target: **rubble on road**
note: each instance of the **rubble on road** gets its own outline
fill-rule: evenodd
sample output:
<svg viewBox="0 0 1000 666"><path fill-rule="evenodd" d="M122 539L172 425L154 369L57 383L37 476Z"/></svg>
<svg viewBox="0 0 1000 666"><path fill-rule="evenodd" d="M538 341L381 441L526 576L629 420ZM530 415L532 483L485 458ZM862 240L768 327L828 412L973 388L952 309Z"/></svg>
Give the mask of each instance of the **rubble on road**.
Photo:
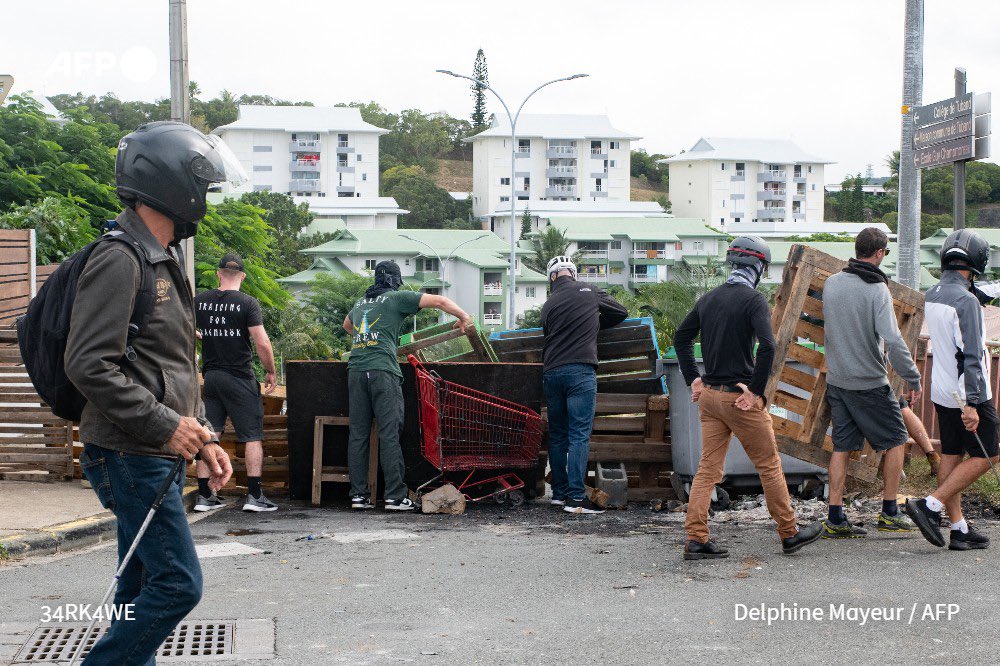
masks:
<svg viewBox="0 0 1000 666"><path fill-rule="evenodd" d="M466 506L466 497L451 484L447 484L422 496L421 501L421 511L426 514L437 513L456 515L464 514Z"/></svg>

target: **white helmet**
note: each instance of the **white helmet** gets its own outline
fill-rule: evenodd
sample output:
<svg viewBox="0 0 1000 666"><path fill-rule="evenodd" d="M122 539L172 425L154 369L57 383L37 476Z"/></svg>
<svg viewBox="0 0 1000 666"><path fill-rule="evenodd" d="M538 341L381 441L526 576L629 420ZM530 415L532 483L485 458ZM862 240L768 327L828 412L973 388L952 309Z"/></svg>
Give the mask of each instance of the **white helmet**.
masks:
<svg viewBox="0 0 1000 666"><path fill-rule="evenodd" d="M552 276L563 270L567 270L571 272L574 279L577 277L577 270L575 265L570 257L562 255L552 258L547 265L547 276L551 282Z"/></svg>

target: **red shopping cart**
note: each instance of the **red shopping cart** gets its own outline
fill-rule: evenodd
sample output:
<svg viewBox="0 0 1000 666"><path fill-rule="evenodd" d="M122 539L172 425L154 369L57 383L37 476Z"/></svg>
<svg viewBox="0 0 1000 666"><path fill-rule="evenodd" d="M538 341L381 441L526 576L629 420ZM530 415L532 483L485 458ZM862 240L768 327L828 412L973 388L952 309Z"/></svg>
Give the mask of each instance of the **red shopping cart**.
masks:
<svg viewBox="0 0 1000 666"><path fill-rule="evenodd" d="M414 355L408 355L408 361L415 368L418 391L419 417L422 431L421 452L424 458L439 470L440 474L418 488L418 492L429 485L445 478L449 472L469 472L456 487L471 501L475 502L492 497L499 503L509 502L516 507L524 501L523 480L511 470L533 468L537 463L542 434L541 416L530 408L442 379L437 373L427 370ZM473 480L477 473L486 470L502 470L496 474ZM487 487L492 491L481 494Z"/></svg>

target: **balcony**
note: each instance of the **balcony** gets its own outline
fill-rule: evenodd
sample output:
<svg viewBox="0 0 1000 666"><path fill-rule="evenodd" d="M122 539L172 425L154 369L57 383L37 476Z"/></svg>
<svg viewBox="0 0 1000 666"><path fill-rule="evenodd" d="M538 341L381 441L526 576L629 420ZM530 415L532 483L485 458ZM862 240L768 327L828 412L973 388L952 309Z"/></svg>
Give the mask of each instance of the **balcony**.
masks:
<svg viewBox="0 0 1000 666"><path fill-rule="evenodd" d="M632 259L645 259L649 260L658 259L667 259L667 253L665 249L634 249L632 252Z"/></svg>
<svg viewBox="0 0 1000 666"><path fill-rule="evenodd" d="M318 179L291 179L289 182L289 190L293 192L319 192L321 189L321 180L317 178Z"/></svg>
<svg viewBox="0 0 1000 666"><path fill-rule="evenodd" d="M769 171L763 171L758 173L757 178L758 182L785 182L787 177L787 172L783 170L773 171L767 170Z"/></svg>
<svg viewBox="0 0 1000 666"><path fill-rule="evenodd" d="M745 193L731 193L729 197L733 200L741 200L745 199Z"/></svg>
<svg viewBox="0 0 1000 666"><path fill-rule="evenodd" d="M546 168L546 177L551 178L575 178L577 173L577 166L573 165L562 165L560 166L554 166Z"/></svg>
<svg viewBox="0 0 1000 666"><path fill-rule="evenodd" d="M502 325L502 314L498 312L487 312L482 315L484 325Z"/></svg>
<svg viewBox="0 0 1000 666"><path fill-rule="evenodd" d="M802 191L798 191L800 192L795 192L793 195L793 201L805 201L806 197L806 192Z"/></svg>
<svg viewBox="0 0 1000 666"><path fill-rule="evenodd" d="M741 218L746 217L746 213L743 211L730 211L729 216L732 218Z"/></svg>
<svg viewBox="0 0 1000 666"><path fill-rule="evenodd" d="M514 154L515 158L526 158L530 157L530 146L519 146L515 149Z"/></svg>
<svg viewBox="0 0 1000 666"><path fill-rule="evenodd" d="M320 172L320 165L319 160L291 160L290 165L290 171L307 172Z"/></svg>
<svg viewBox="0 0 1000 666"><path fill-rule="evenodd" d="M647 274L631 274L628 281L635 283L654 283L658 281L657 275Z"/></svg>
<svg viewBox="0 0 1000 666"><path fill-rule="evenodd" d="M577 150L575 146L568 146L558 145L556 146L549 146L546 152L546 156L551 159L576 158Z"/></svg>
<svg viewBox="0 0 1000 666"><path fill-rule="evenodd" d="M607 191L601 190L594 190L589 193L592 198L607 198L609 195Z"/></svg>
<svg viewBox="0 0 1000 666"><path fill-rule="evenodd" d="M803 211L793 211L792 215L794 220L795 219L805 219L807 214Z"/></svg>
<svg viewBox="0 0 1000 666"><path fill-rule="evenodd" d="M554 185L546 188L546 197L568 197L575 196L578 188L574 185Z"/></svg>
<svg viewBox="0 0 1000 666"><path fill-rule="evenodd" d="M766 207L768 208L758 209L757 217L761 219L769 219L784 218L786 214L786 209L782 207Z"/></svg>
<svg viewBox="0 0 1000 666"><path fill-rule="evenodd" d="M806 176L797 175L793 177L793 181L796 183L806 183Z"/></svg>
<svg viewBox="0 0 1000 666"><path fill-rule="evenodd" d="M352 193L356 190L354 185L340 185L335 188L338 193Z"/></svg>
<svg viewBox="0 0 1000 666"><path fill-rule="evenodd" d="M601 148L590 148L590 158L595 159L603 160L608 159L608 155L607 150Z"/></svg>
<svg viewBox="0 0 1000 666"><path fill-rule="evenodd" d="M592 172L590 175L591 178L598 179L607 179L609 176L608 171L603 171L599 172Z"/></svg>
<svg viewBox="0 0 1000 666"><path fill-rule="evenodd" d="M607 273L578 273L577 280L582 282L597 283L603 283L607 282Z"/></svg>
<svg viewBox="0 0 1000 666"><path fill-rule="evenodd" d="M483 287L483 296L502 296L503 290L502 283L493 282L489 283L485 283Z"/></svg>
<svg viewBox="0 0 1000 666"><path fill-rule="evenodd" d="M289 144L289 151L292 153L307 152L320 152L321 148L321 141L317 139L318 140L292 140Z"/></svg>
<svg viewBox="0 0 1000 666"><path fill-rule="evenodd" d="M786 198L786 190L782 189L766 189L763 191L757 191L757 201L784 201Z"/></svg>
<svg viewBox="0 0 1000 666"><path fill-rule="evenodd" d="M355 167L349 166L347 162L339 161L338 160L336 169L338 173L355 173Z"/></svg>
<svg viewBox="0 0 1000 666"><path fill-rule="evenodd" d="M580 256L583 259L607 259L609 255L608 249L586 248L579 248Z"/></svg>

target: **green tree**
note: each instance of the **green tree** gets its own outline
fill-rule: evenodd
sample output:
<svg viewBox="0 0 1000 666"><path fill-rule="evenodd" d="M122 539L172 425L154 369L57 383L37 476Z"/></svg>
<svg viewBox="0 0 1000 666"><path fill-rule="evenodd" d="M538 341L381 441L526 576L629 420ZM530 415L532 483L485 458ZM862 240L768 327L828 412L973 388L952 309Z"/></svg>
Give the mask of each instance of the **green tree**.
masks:
<svg viewBox="0 0 1000 666"><path fill-rule="evenodd" d="M239 201L262 210L261 216L271 229L271 253L273 260L270 267L282 277L307 269L312 262L308 256L301 254L301 250L319 245L332 239L332 234L316 234L303 237L302 232L314 218L307 203L295 204L291 197L283 193L256 191L243 194Z"/></svg>
<svg viewBox="0 0 1000 666"><path fill-rule="evenodd" d="M412 166L408 167L398 166L386 170L383 179L383 195L394 197L400 207L410 211L399 224L400 228L425 228L442 229L446 221L457 219L464 220L468 204L464 202L456 202L447 191L437 186L433 179L420 167Z"/></svg>
<svg viewBox="0 0 1000 666"><path fill-rule="evenodd" d="M630 176L638 178L645 178L650 185L657 188L666 188L669 184L669 171L666 164L660 164L659 160L667 158L662 154L648 155L644 149L631 150L630 169Z"/></svg>
<svg viewBox="0 0 1000 666"><path fill-rule="evenodd" d="M276 280L279 275L271 268L272 230L262 217L264 210L238 200L227 200L217 206L209 205L207 214L199 225L195 241L195 261L196 283L198 289L211 289L218 286L216 273L220 259L226 252L235 252L243 258L247 275L242 290L257 299L265 307L282 308L290 297Z"/></svg>
<svg viewBox="0 0 1000 666"><path fill-rule="evenodd" d="M90 223L87 212L66 197L50 196L39 201L10 209L7 213L0 215L0 229L36 229L36 260L40 264L60 263L97 238L97 232Z"/></svg>
<svg viewBox="0 0 1000 666"><path fill-rule="evenodd" d="M524 265L535 271L546 275L547 263L556 256L567 255L571 242L567 237L565 231L552 226L550 226L530 237L532 249L532 254L523 258ZM579 255L579 251L572 256L575 262Z"/></svg>
<svg viewBox="0 0 1000 666"><path fill-rule="evenodd" d="M336 350L342 353L350 349L350 337L342 327L343 322L357 300L361 298L372 283L371 277L350 272L337 273L319 273L305 296L306 303L314 309L317 323L329 334L328 343Z"/></svg>
<svg viewBox="0 0 1000 666"><path fill-rule="evenodd" d="M824 242L847 242L852 243L856 240L846 232L837 234L824 232L817 233L807 236L793 235L789 236L785 239L789 242L807 243Z"/></svg>
<svg viewBox="0 0 1000 666"><path fill-rule="evenodd" d="M521 224L520 239L525 240L531 232L531 220L532 216L528 207L526 206L521 218Z"/></svg>
<svg viewBox="0 0 1000 666"><path fill-rule="evenodd" d="M473 133L479 133L487 128L486 88L478 83L473 83L471 87L474 102L471 117ZM488 85L488 70L484 52L481 47L476 53L472 77Z"/></svg>
<svg viewBox="0 0 1000 666"><path fill-rule="evenodd" d="M273 342L275 354L281 361L298 360L313 360L330 359L334 357L333 336L319 321L318 312L311 304L292 301L279 313L275 323L267 328Z"/></svg>

